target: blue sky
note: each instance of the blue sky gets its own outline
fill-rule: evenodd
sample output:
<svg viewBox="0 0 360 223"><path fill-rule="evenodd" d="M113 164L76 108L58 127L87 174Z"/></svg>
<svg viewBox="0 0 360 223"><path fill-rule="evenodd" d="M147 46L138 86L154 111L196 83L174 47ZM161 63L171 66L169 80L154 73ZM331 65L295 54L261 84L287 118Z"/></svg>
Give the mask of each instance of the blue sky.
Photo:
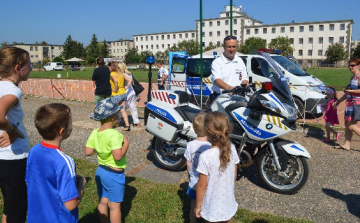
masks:
<svg viewBox="0 0 360 223"><path fill-rule="evenodd" d="M199 0L105 0L101 1L87 0L64 0L60 1L48 0L20 0L8 1L1 0L0 25L0 41L32 43L44 41L50 44L63 44L69 34L77 41L82 42L85 46L89 44L92 34L96 34L99 41L106 40L111 41L121 39L132 39L132 35L137 34L191 30L195 30L195 20L200 18ZM297 22L303 22L337 20L350 19L354 20L352 40L360 40L360 32L359 9L358 0L339 1L335 0L304 0L300 1L268 0L233 0L233 5L242 5L244 11L254 18L261 21L265 24L289 23L293 20ZM230 5L230 0L203 0L203 18L218 18L220 12L225 11L225 5Z"/></svg>

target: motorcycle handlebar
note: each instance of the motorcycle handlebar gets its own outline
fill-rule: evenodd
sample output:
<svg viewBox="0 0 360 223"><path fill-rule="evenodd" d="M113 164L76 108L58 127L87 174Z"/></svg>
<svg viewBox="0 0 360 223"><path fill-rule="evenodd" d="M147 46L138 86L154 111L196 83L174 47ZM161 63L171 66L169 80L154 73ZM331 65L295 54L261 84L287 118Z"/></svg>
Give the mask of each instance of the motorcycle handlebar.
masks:
<svg viewBox="0 0 360 223"><path fill-rule="evenodd" d="M244 93L251 92L251 91L250 87L252 86L244 86L246 87L237 86L230 90L225 90L221 92L224 93L229 93L240 94Z"/></svg>

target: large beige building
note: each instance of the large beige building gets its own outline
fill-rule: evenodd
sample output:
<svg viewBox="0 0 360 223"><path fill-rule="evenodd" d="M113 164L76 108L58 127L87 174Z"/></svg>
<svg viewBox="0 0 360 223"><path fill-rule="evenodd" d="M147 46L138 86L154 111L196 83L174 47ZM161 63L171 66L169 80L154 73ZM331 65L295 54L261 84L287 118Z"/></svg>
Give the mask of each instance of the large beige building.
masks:
<svg viewBox="0 0 360 223"><path fill-rule="evenodd" d="M60 56L60 55L63 50L63 46L61 45L41 44L15 44L17 45L13 45L13 46L21 48L29 52L30 56L31 63L35 64L42 63L43 59L48 59L52 61L55 57Z"/></svg>
<svg viewBox="0 0 360 223"><path fill-rule="evenodd" d="M339 43L343 44L346 50L350 52L351 44L352 28L353 20L317 21L313 22L293 23L265 25L262 22L250 17L242 11L242 7L233 6L233 18L232 25L233 31L232 35L236 36L241 44L250 37L259 37L266 40L267 45L273 39L280 36L287 37L291 40L294 51L293 55L302 63L309 66L321 64L326 58L325 53L329 45L335 43ZM200 20L195 21L196 30L183 31L179 32L170 32L134 35L134 45L140 52L145 51L150 51L155 54L158 50L164 52L165 50L183 40L193 39L200 42ZM230 34L230 6L226 6L224 12L220 12L220 18L202 19L202 43L204 47L211 45L221 45L224 38ZM188 34L186 39L184 34Z"/></svg>
<svg viewBox="0 0 360 223"><path fill-rule="evenodd" d="M125 58L125 54L132 48L134 47L134 41L132 40L125 40L119 39L121 40L113 41L108 41L109 52L109 56L112 57L117 57L121 59L123 59Z"/></svg>

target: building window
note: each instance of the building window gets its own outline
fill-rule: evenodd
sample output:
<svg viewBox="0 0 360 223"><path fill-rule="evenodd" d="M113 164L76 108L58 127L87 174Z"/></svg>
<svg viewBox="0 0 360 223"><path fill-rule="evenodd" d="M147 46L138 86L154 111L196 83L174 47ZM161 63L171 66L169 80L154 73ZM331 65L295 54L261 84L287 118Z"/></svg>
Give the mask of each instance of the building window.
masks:
<svg viewBox="0 0 360 223"><path fill-rule="evenodd" d="M143 45L141 45L141 50L143 50Z"/></svg>
<svg viewBox="0 0 360 223"><path fill-rule="evenodd" d="M151 45L151 49L153 50L153 45Z"/></svg>
<svg viewBox="0 0 360 223"><path fill-rule="evenodd" d="M212 27L212 21L210 21L209 24L210 27Z"/></svg>
<svg viewBox="0 0 360 223"><path fill-rule="evenodd" d="M137 51L138 50L138 46L136 46Z"/></svg>
<svg viewBox="0 0 360 223"><path fill-rule="evenodd" d="M334 24L330 24L329 26L329 30L332 31L334 30Z"/></svg>
<svg viewBox="0 0 360 223"><path fill-rule="evenodd" d="M330 44L334 43L334 37L329 37L329 42Z"/></svg>
<svg viewBox="0 0 360 223"><path fill-rule="evenodd" d="M148 37L146 35L145 40L148 41Z"/></svg>
<svg viewBox="0 0 360 223"><path fill-rule="evenodd" d="M276 33L276 28L274 26L272 29L272 33Z"/></svg>
<svg viewBox="0 0 360 223"><path fill-rule="evenodd" d="M308 50L308 56L312 56L312 50Z"/></svg>
<svg viewBox="0 0 360 223"><path fill-rule="evenodd" d="M235 26L237 23L237 19L234 19L233 22Z"/></svg>
<svg viewBox="0 0 360 223"><path fill-rule="evenodd" d="M117 51L114 49L113 52L114 53Z"/></svg>
<svg viewBox="0 0 360 223"><path fill-rule="evenodd" d="M294 44L294 38L290 38L290 43L293 44Z"/></svg>
<svg viewBox="0 0 360 223"><path fill-rule="evenodd" d="M167 39L170 40L170 35L167 35Z"/></svg>
<svg viewBox="0 0 360 223"><path fill-rule="evenodd" d="M205 37L205 32L202 32L202 37Z"/></svg>
<svg viewBox="0 0 360 223"><path fill-rule="evenodd" d="M164 44L162 44L162 49L164 49Z"/></svg>
<svg viewBox="0 0 360 223"><path fill-rule="evenodd" d="M309 25L309 31L312 32L313 32L313 29L314 31L313 25Z"/></svg>
<svg viewBox="0 0 360 223"><path fill-rule="evenodd" d="M143 41L143 37L140 37L141 41ZM115 45L115 43L112 44Z"/></svg>
<svg viewBox="0 0 360 223"><path fill-rule="evenodd" d="M259 30L257 29L255 29L255 34L258 34Z"/></svg>
<svg viewBox="0 0 360 223"><path fill-rule="evenodd" d="M117 53L119 53L119 49L117 49Z"/></svg>
<svg viewBox="0 0 360 223"><path fill-rule="evenodd" d="M179 38L182 39L182 34L179 34Z"/></svg>
<svg viewBox="0 0 360 223"><path fill-rule="evenodd" d="M127 49L125 49L124 51L126 54L127 50Z"/></svg>
<svg viewBox="0 0 360 223"><path fill-rule="evenodd" d="M34 58L34 55L29 56L32 58Z"/></svg>
<svg viewBox="0 0 360 223"><path fill-rule="evenodd" d="M227 29L225 32L225 36L228 36L229 35L229 31Z"/></svg>
<svg viewBox="0 0 360 223"><path fill-rule="evenodd" d="M158 43L156 46L156 49L159 49Z"/></svg>
<svg viewBox="0 0 360 223"><path fill-rule="evenodd" d="M38 55L35 55L35 58L38 58Z"/></svg>
<svg viewBox="0 0 360 223"><path fill-rule="evenodd" d="M212 37L212 32L209 32L209 37Z"/></svg>
<svg viewBox="0 0 360 223"><path fill-rule="evenodd" d="M318 50L318 56L323 56L323 50Z"/></svg>
<svg viewBox="0 0 360 223"><path fill-rule="evenodd" d="M192 33L192 38L195 38L195 33Z"/></svg>
<svg viewBox="0 0 360 223"><path fill-rule="evenodd" d="M340 24L340 30L345 30L345 24Z"/></svg>
<svg viewBox="0 0 360 223"><path fill-rule="evenodd" d="M339 38L339 43L344 43L344 37L342 36L340 37Z"/></svg>
<svg viewBox="0 0 360 223"><path fill-rule="evenodd" d="M229 17L229 13L227 11L226 16L227 17Z"/></svg>
<svg viewBox="0 0 360 223"><path fill-rule="evenodd" d="M267 28L263 28L263 34L267 34Z"/></svg>
<svg viewBox="0 0 360 223"><path fill-rule="evenodd" d="M153 36L151 36L150 39L153 40Z"/></svg>
<svg viewBox="0 0 360 223"><path fill-rule="evenodd" d="M202 22L202 27L205 27L205 22Z"/></svg>
<svg viewBox="0 0 360 223"><path fill-rule="evenodd" d="M156 40L159 40L159 36L156 36Z"/></svg>
<svg viewBox="0 0 360 223"><path fill-rule="evenodd" d="M148 45L146 45L146 49L148 49Z"/></svg>
<svg viewBox="0 0 360 223"><path fill-rule="evenodd" d="M290 32L294 32L294 27L290 27Z"/></svg>
<svg viewBox="0 0 360 223"><path fill-rule="evenodd" d="M35 51L38 51L38 47L36 45L35 47Z"/></svg>
<svg viewBox="0 0 360 223"><path fill-rule="evenodd" d="M136 41L138 41L138 37L136 37Z"/></svg>
<svg viewBox="0 0 360 223"><path fill-rule="evenodd" d="M164 40L164 35L163 36L162 34L161 39Z"/></svg>
<svg viewBox="0 0 360 223"><path fill-rule="evenodd" d="M220 21L217 21L217 26L220 26Z"/></svg>
<svg viewBox="0 0 360 223"><path fill-rule="evenodd" d="M115 42L113 42L113 46L115 46ZM141 36L141 40L144 40L142 38Z"/></svg>
<svg viewBox="0 0 360 223"><path fill-rule="evenodd" d="M281 33L284 33L285 31L285 27L281 27Z"/></svg>
<svg viewBox="0 0 360 223"><path fill-rule="evenodd" d="M324 25L319 25L319 31L324 31Z"/></svg>
<svg viewBox="0 0 360 223"><path fill-rule="evenodd" d="M176 39L176 34L173 34L173 39Z"/></svg>
<svg viewBox="0 0 360 223"><path fill-rule="evenodd" d="M225 25L229 25L229 20L225 20Z"/></svg>
<svg viewBox="0 0 360 223"><path fill-rule="evenodd" d="M33 46L30 46L30 51L33 51Z"/></svg>
<svg viewBox="0 0 360 223"><path fill-rule="evenodd" d="M188 38L188 33L185 33L185 38Z"/></svg>
<svg viewBox="0 0 360 223"><path fill-rule="evenodd" d="M250 33L250 29L246 29L246 34L249 35Z"/></svg>
<svg viewBox="0 0 360 223"><path fill-rule="evenodd" d="M309 44L313 44L313 38L309 38L308 41Z"/></svg>
<svg viewBox="0 0 360 223"><path fill-rule="evenodd" d="M220 36L220 31L217 31L217 36Z"/></svg>
<svg viewBox="0 0 360 223"><path fill-rule="evenodd" d="M123 46L123 42L121 42L121 46ZM126 41L125 44L126 46Z"/></svg>
<svg viewBox="0 0 360 223"><path fill-rule="evenodd" d="M303 44L303 38L299 38L299 44Z"/></svg>
<svg viewBox="0 0 360 223"><path fill-rule="evenodd" d="M220 46L220 41L217 41L217 46Z"/></svg>
<svg viewBox="0 0 360 223"><path fill-rule="evenodd" d="M323 37L319 37L319 41L318 42L322 44L323 42Z"/></svg>
<svg viewBox="0 0 360 223"><path fill-rule="evenodd" d="M301 56L303 55L303 50L299 50L298 55Z"/></svg>
<svg viewBox="0 0 360 223"><path fill-rule="evenodd" d="M169 49L170 48L170 44L167 44L167 48Z"/></svg>
<svg viewBox="0 0 360 223"><path fill-rule="evenodd" d="M299 26L299 32L304 32L304 26Z"/></svg>
<svg viewBox="0 0 360 223"><path fill-rule="evenodd" d="M233 33L236 37L237 33L237 30L233 30Z"/></svg>

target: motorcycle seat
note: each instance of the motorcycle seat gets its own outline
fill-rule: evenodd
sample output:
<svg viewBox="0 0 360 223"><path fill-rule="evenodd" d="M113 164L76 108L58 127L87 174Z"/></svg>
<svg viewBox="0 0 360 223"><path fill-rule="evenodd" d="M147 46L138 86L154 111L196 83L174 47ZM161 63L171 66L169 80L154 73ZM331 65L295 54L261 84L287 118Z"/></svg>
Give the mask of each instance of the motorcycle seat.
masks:
<svg viewBox="0 0 360 223"><path fill-rule="evenodd" d="M180 114L183 119L188 121L192 122L195 116L201 112L201 110L188 106L182 106L180 107L176 107L175 110Z"/></svg>
<svg viewBox="0 0 360 223"><path fill-rule="evenodd" d="M175 91L173 92L177 94L179 98L179 103L181 104L190 102L189 101L189 96L186 92L182 91Z"/></svg>
<svg viewBox="0 0 360 223"><path fill-rule="evenodd" d="M225 111L230 114L232 111L240 107L246 107L247 105L247 103L242 101L234 103L233 103L229 105L225 108Z"/></svg>

